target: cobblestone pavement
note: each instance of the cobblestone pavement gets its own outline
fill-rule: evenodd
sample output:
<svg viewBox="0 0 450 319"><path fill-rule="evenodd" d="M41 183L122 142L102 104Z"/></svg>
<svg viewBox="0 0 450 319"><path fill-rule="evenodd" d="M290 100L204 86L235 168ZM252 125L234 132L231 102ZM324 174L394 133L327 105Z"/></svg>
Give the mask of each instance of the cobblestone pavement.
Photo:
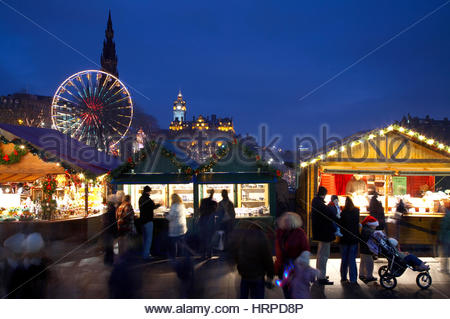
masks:
<svg viewBox="0 0 450 319"><path fill-rule="evenodd" d="M143 298L162 298L166 299L186 297L191 298L223 298L228 299L237 297L240 278L235 269L228 264L224 258L215 257L207 261L194 260L195 273L192 285L187 285L178 279L174 270L174 266L168 259L157 259L146 262L140 261L132 265L131 269L139 274L142 286L137 295ZM335 285L330 286L312 285L312 298L423 298L450 298L450 276L439 271L439 263L437 259L431 258L422 258L430 264L433 282L431 288L424 290L419 289L416 283L416 277L418 273L408 270L399 278L397 287L391 291L385 289L375 282L368 284L358 281L359 286L353 287L340 283L339 268L341 260L333 258L328 261L328 274ZM108 281L113 267L104 265L102 255L95 251L88 252L91 256L86 257L86 249L83 253L84 257L78 259L73 255L69 261L63 261L53 266L48 296L52 298L109 298ZM266 298L284 298L280 288L276 287L272 289L266 289ZM377 260L375 264L375 272L381 266L385 264L385 260ZM315 265L315 260L311 260L311 265Z"/></svg>

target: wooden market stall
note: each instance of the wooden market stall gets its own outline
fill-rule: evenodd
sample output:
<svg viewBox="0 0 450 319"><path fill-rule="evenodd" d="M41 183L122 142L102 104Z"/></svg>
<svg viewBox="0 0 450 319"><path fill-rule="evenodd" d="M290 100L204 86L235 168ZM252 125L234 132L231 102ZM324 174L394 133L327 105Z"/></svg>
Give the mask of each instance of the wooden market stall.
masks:
<svg viewBox="0 0 450 319"><path fill-rule="evenodd" d="M442 189L443 181L450 176L450 151L449 146L413 130L396 125L391 125L385 128L355 135L348 138L341 144L332 145L306 162L301 163L301 171L299 177L300 196L299 201L309 218L311 211L311 202L317 191L319 185L325 186L328 190L327 202L330 195L335 194L339 196L340 206L344 205L346 195L351 195L356 206L360 208L362 217L368 214L369 201L375 192L378 193L387 217L393 217L397 204L401 198L407 205L408 213L403 216L398 230L392 222L387 224L387 234L400 236L400 243L431 245L436 244L436 236L443 213L444 202L449 200L449 193ZM308 222L308 233L311 237L311 228Z"/></svg>
<svg viewBox="0 0 450 319"><path fill-rule="evenodd" d="M120 164L118 160L83 144L57 131L48 129L0 124L0 158L0 235L2 239L18 231L41 231L46 239L61 239L72 237L86 238L88 230L88 223L79 221L88 216L99 215L102 211L106 188L106 183L104 177L106 173Z"/></svg>

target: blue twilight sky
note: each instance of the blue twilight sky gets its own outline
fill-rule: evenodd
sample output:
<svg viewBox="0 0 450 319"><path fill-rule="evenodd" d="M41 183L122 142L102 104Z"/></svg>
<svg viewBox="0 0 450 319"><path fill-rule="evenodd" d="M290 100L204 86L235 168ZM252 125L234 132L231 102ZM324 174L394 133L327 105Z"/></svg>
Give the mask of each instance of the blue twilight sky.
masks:
<svg viewBox="0 0 450 319"><path fill-rule="evenodd" d="M332 134L346 136L360 130L382 126L409 113L419 116L429 115L435 118L450 117L450 3L323 87L303 100L303 96L448 0L351 1L250 0L130 1L58 1L0 0L0 94L12 93L26 88L30 93L52 95L60 83L68 76L79 71L97 66L6 6L5 2L98 64L106 25L108 8L112 13L120 77L131 89L133 100L157 118L161 127L166 128L171 118L171 106L180 87L188 103L188 120L195 114L215 114L234 117L236 132L257 134L259 124L267 123L271 133L282 135L281 145L292 148L294 135L319 134L320 125L328 123Z"/></svg>

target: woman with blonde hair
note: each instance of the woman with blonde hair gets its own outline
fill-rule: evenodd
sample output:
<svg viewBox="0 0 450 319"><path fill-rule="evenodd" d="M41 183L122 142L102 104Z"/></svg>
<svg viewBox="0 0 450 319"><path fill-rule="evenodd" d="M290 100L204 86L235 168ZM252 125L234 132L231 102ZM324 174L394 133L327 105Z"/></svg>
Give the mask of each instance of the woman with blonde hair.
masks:
<svg viewBox="0 0 450 319"><path fill-rule="evenodd" d="M176 258L178 249L179 250L182 248L184 237L187 231L185 207L180 196L175 193L171 195L171 200L172 204L170 210L166 215L166 217L169 222L169 235L171 243L169 254L169 257Z"/></svg>
<svg viewBox="0 0 450 319"><path fill-rule="evenodd" d="M309 241L305 232L302 227L304 225L300 215L292 212L288 212L277 218L277 224L275 248L276 255L275 268L275 273L282 279L285 268L297 258L303 251L310 251ZM283 291L285 298L291 298L289 288L289 286L283 286Z"/></svg>

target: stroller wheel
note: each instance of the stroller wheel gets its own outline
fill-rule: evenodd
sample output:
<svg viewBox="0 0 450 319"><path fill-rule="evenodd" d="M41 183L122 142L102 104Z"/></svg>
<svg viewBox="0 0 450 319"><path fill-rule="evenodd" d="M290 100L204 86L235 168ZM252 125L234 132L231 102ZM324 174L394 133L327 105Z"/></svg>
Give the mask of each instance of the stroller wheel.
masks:
<svg viewBox="0 0 450 319"><path fill-rule="evenodd" d="M389 289L391 290L395 288L397 284L397 281L395 277L391 275L386 274L380 277L380 283L385 289Z"/></svg>
<svg viewBox="0 0 450 319"><path fill-rule="evenodd" d="M387 273L388 271L388 267L389 266L385 265L381 267L380 267L378 271L379 276L381 277Z"/></svg>
<svg viewBox="0 0 450 319"><path fill-rule="evenodd" d="M432 279L429 273L427 272L423 272L419 274L418 273L416 280L417 285L422 289L426 289L430 287L432 283Z"/></svg>

